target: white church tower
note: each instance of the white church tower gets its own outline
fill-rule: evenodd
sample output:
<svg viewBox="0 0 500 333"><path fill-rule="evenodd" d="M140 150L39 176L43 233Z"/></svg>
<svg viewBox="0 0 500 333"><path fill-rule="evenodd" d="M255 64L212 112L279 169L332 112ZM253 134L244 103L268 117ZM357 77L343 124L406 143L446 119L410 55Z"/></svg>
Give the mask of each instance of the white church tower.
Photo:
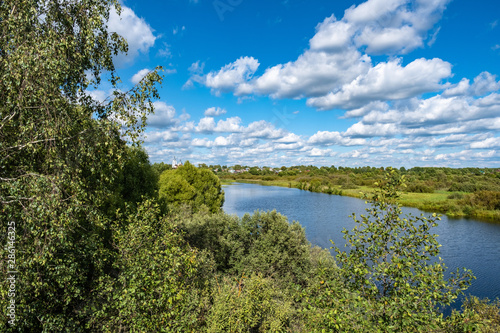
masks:
<svg viewBox="0 0 500 333"><path fill-rule="evenodd" d="M181 166L183 165L181 160L179 160L179 164L177 161L175 157L174 156L172 163L172 169L176 169Z"/></svg>

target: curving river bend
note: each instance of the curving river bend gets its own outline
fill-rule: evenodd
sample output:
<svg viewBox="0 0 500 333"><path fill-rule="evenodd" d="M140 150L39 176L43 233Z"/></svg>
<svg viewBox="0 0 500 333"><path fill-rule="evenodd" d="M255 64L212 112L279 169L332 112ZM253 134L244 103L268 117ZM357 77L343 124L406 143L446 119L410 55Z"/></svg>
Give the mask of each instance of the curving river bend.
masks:
<svg viewBox="0 0 500 333"><path fill-rule="evenodd" d="M242 216L246 213L252 213L256 210L275 210L288 217L289 221L298 221L305 229L307 238L312 244L325 248L331 248L330 240L334 241L337 246L343 248L345 241L341 232L344 228L351 230L355 224L350 216L353 212L358 216L365 213L367 206L363 200L349 197L310 192L292 188L275 187L252 184L237 184L224 186L225 196L225 202L223 208L226 213ZM500 297L500 224L490 223L469 219L453 219L443 216L438 227L434 228L434 233L439 235L438 240L442 245L440 256L444 261L449 270L465 267L471 269L476 278L466 292L479 297L493 299ZM403 212L418 216L422 213L427 216L432 215L413 208L404 207Z"/></svg>

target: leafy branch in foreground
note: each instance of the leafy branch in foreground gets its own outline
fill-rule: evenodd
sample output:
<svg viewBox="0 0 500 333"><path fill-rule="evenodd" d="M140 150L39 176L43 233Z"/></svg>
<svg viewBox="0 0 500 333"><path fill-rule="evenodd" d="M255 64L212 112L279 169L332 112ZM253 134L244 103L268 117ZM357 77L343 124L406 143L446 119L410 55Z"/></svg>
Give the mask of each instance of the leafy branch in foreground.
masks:
<svg viewBox="0 0 500 333"><path fill-rule="evenodd" d="M345 238L350 251L346 252L336 248L338 263L341 267L342 280L346 289L359 294L362 305L370 310L365 312L366 320L383 331L414 331L416 327L436 329L442 320L441 307L450 305L461 293L467 289L474 277L469 270L452 272L450 279L445 279L446 265L438 258L440 245L431 230L438 225L439 217L434 214L430 217L410 215L403 217L401 207L398 201L398 189L404 185L404 179L396 170L392 169L387 173L383 183L370 199L371 207L366 209L368 215L361 215L359 221L353 213L353 218L357 225L351 233L344 229Z"/></svg>
<svg viewBox="0 0 500 333"><path fill-rule="evenodd" d="M93 311L96 290L102 278L116 273L113 264L118 254L112 242L117 209L126 206L128 199L135 200L143 194L138 190L127 198L113 198L128 189L126 176L134 173L131 166L136 159L122 137L138 144L148 113L152 112L153 102L159 96L155 85L162 80L157 71L153 71L134 88L124 93L118 92L118 80L112 58L127 49L127 42L115 33L109 32L106 23L112 10L120 10L118 0L51 1L47 0L0 0L0 244L0 259L0 308L6 309L9 301L6 276L9 268L4 263L8 253L5 248L8 226L15 223L16 280L15 325L10 324L5 311L0 312L0 332L16 331L37 332L83 331ZM93 75L95 85L99 85L101 73L109 73L112 88L115 92L109 101L100 103L93 99L88 89L92 83L87 77Z"/></svg>

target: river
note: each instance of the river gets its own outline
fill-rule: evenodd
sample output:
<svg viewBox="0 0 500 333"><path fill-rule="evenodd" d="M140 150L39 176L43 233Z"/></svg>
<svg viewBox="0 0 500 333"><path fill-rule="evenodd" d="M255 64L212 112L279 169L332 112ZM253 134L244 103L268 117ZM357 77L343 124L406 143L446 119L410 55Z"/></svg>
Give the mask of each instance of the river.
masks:
<svg viewBox="0 0 500 333"><path fill-rule="evenodd" d="M331 248L330 240L334 241L336 245L342 248L346 244L341 231L345 228L351 230L355 224L350 216L353 212L357 215L365 213L367 206L363 200L349 197L310 192L292 188L275 187L252 184L237 184L224 186L225 196L224 211L230 214L235 214L241 217L246 213L252 213L256 210L266 211L275 209L282 214L288 217L289 221L298 221L305 229L307 238L312 244L325 248ZM434 233L438 235L438 241L442 246L440 256L450 271L465 267L471 269L476 278L467 292L478 297L493 299L500 297L500 224L489 223L471 219L454 219L443 216L438 227L434 228ZM403 212L418 216L422 213L427 216L432 215L413 208L404 207Z"/></svg>

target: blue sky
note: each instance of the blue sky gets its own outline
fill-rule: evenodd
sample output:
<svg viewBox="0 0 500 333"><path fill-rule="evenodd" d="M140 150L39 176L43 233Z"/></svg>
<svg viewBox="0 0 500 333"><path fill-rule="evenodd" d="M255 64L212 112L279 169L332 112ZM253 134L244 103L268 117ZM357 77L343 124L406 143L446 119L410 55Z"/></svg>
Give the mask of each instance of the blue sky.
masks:
<svg viewBox="0 0 500 333"><path fill-rule="evenodd" d="M145 146L152 162L170 162L174 156L184 161L211 164L275 166L287 165L394 166L500 167L500 2L485 0L375 0L359 1L287 0L273 1L239 0L193 0L139 1L125 0L120 18L112 14L107 29L121 33L129 42L129 53L116 59L122 81L120 89L130 88L148 71L161 64L165 69L165 80L160 90L161 100L155 103L156 112L148 118ZM109 87L103 86L92 93L97 99L109 94Z"/></svg>

